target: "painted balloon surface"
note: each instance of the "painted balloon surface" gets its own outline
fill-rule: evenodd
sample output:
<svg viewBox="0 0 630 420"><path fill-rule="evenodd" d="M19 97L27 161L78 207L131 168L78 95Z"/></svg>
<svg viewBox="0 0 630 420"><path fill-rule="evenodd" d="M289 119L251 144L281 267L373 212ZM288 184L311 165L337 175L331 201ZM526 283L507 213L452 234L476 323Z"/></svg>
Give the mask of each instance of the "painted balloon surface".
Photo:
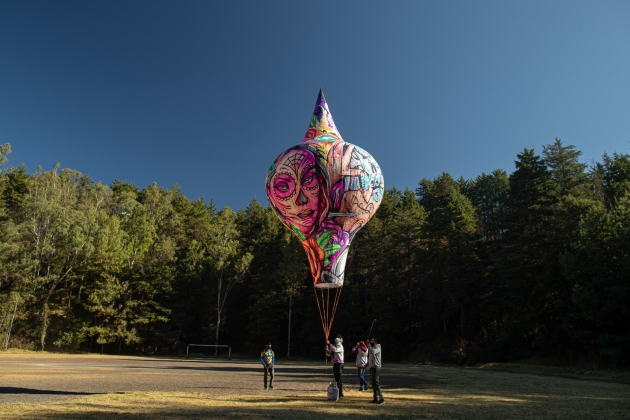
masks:
<svg viewBox="0 0 630 420"><path fill-rule="evenodd" d="M269 169L266 179L266 192L270 203L283 223L299 238L307 254L315 288L336 288L343 286L346 259L351 242L354 236L372 217L380 205L384 190L384 181L379 165L369 153L359 147L344 141L337 129L321 89L306 135L301 143L286 150L277 157Z"/></svg>

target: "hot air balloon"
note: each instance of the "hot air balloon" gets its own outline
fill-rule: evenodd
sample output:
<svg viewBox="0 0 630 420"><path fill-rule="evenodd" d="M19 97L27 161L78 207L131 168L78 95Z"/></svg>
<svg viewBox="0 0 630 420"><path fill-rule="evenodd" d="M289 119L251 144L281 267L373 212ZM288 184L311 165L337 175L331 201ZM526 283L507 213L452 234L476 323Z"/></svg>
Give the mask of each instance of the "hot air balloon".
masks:
<svg viewBox="0 0 630 420"><path fill-rule="evenodd" d="M321 88L308 129L301 143L286 150L277 157L267 172L266 181L266 191L270 204L282 222L300 241L307 255L312 275L315 294L325 336L328 340L344 281L346 260L351 242L356 234L373 216L381 203L384 190L384 182L380 167L372 156L360 147L344 141L336 127Z"/></svg>

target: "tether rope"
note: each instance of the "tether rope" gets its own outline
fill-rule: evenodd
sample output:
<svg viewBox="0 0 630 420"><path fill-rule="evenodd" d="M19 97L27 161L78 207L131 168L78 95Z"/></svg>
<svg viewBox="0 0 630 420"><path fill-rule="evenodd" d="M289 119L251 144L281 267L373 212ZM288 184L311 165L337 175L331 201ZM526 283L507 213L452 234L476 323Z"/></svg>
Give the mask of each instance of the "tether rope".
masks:
<svg viewBox="0 0 630 420"><path fill-rule="evenodd" d="M336 291L335 301L334 302L331 321L329 328L329 333L332 326L332 320L334 319L338 305L339 302L342 289L342 287L339 287Z"/></svg>
<svg viewBox="0 0 630 420"><path fill-rule="evenodd" d="M320 300L318 294L317 295L317 290L318 289L314 288L314 292L316 297L316 301L318 306L318 310L320 315L320 318L324 332L324 334L326 330L325 325L323 311L322 304L320 304ZM328 339L328 335L324 338Z"/></svg>
<svg viewBox="0 0 630 420"><path fill-rule="evenodd" d="M338 288L335 288L333 300L332 311L330 311L330 288L326 288L324 292L324 288L320 288L321 299L317 292L318 288L314 288L314 292L322 325L324 331L325 339L328 342L334 319L340 298L342 286ZM325 358L325 375L328 375L328 356L326 353Z"/></svg>
<svg viewBox="0 0 630 420"><path fill-rule="evenodd" d="M326 341L329 339L330 334L340 299L342 287L339 287L334 290L332 309L330 303L330 288L326 288L326 292L321 287L319 296L317 292L317 288L314 288L314 292L322 325Z"/></svg>

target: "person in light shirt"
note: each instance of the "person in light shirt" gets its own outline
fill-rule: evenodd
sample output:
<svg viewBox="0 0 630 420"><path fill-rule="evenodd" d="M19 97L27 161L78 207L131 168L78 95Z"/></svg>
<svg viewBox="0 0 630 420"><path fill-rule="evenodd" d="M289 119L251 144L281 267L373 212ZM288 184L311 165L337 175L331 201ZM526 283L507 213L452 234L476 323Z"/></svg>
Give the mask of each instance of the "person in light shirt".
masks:
<svg viewBox="0 0 630 420"><path fill-rule="evenodd" d="M344 349L342 344L343 340L338 334L333 345L327 339L326 344L326 355L332 357L333 371L334 375L339 391L339 398L343 397L343 390L342 379L344 364Z"/></svg>
<svg viewBox="0 0 630 420"><path fill-rule="evenodd" d="M356 364L358 372L359 384L360 386L359 391L365 391L367 388L367 383L365 379L365 371L368 361L368 350L365 342L361 341L356 344L352 349L352 353L357 355L356 358Z"/></svg>
<svg viewBox="0 0 630 420"><path fill-rule="evenodd" d="M376 338L370 338L368 346L368 364L371 376L371 384L373 391L373 401L370 403L383 404L385 403L381 392L379 379L381 367L381 347Z"/></svg>

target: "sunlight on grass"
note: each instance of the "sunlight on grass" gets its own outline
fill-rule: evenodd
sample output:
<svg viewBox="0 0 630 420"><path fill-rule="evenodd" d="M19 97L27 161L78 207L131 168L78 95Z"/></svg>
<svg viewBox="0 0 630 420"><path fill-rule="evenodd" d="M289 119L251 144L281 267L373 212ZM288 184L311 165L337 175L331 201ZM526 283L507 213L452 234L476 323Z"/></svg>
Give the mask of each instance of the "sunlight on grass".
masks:
<svg viewBox="0 0 630 420"><path fill-rule="evenodd" d="M545 400L541 395L514 397L490 395L427 392L410 389L392 389L386 394L387 402L385 406L376 406L368 403L371 398L370 393L348 392L347 397L337 402L327 402L323 394L319 396L303 393L256 395L243 394L212 398L200 393L160 392L138 392L119 394L92 395L61 403L43 404L0 404L0 418L72 419L87 418L108 419L121 416L126 418L202 418L272 417L281 419L300 418L322 418L334 415L358 415L370 417L382 416L407 417L436 417L478 419L493 417L504 418L580 418L586 413L596 414L595 418L625 418L627 405L617 398L564 398L560 402ZM609 400L600 407L593 406L593 400Z"/></svg>

